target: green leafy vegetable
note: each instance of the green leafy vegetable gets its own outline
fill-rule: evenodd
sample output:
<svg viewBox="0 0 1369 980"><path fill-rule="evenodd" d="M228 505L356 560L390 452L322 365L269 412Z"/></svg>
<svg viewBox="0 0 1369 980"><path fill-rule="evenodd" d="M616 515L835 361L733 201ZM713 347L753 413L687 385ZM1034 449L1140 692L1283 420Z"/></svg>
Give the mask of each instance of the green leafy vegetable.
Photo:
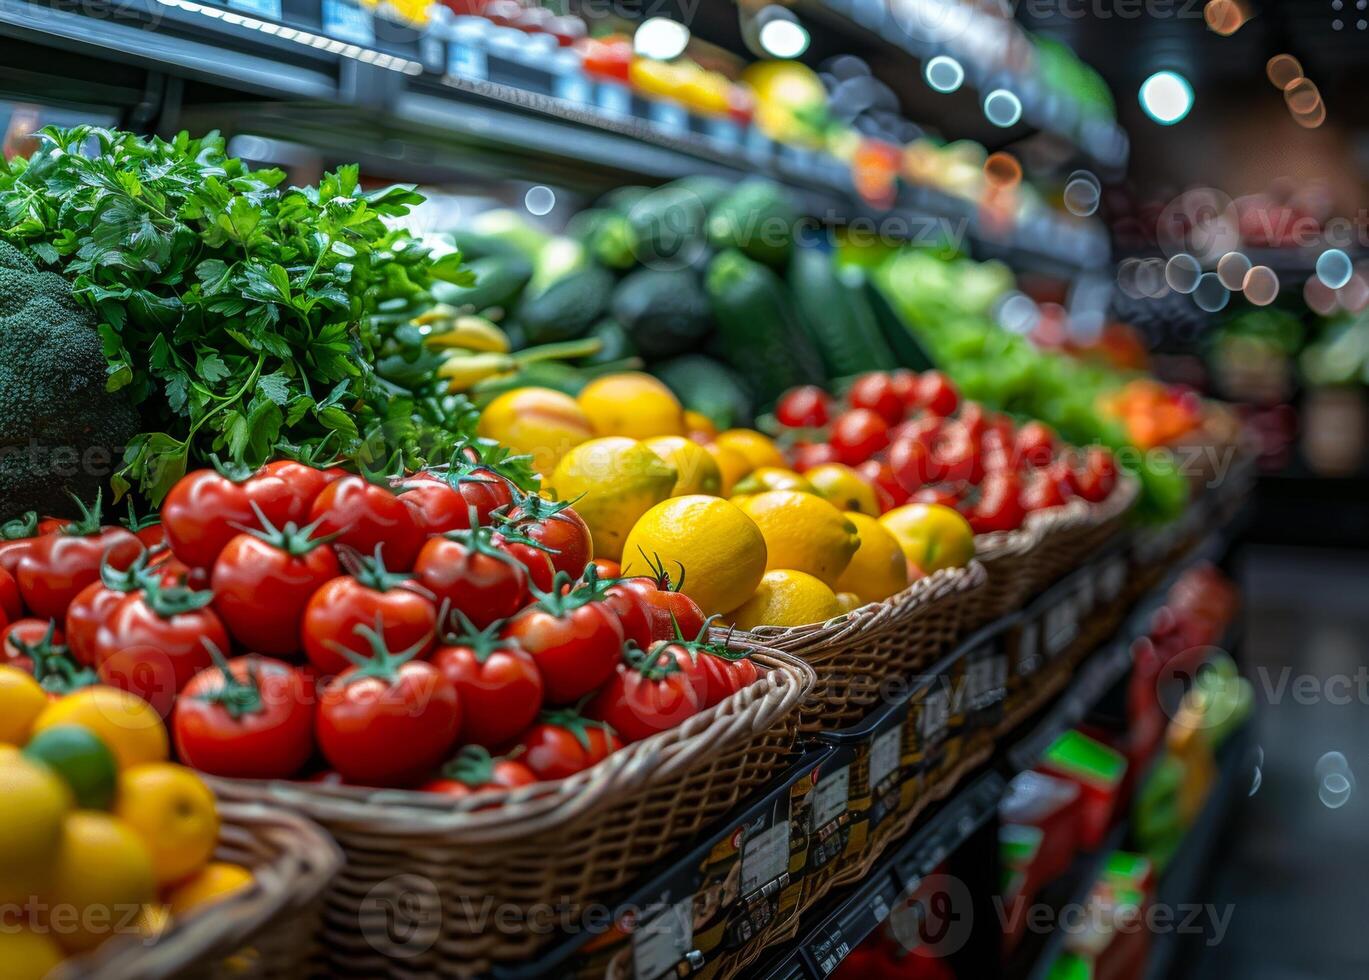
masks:
<svg viewBox="0 0 1369 980"><path fill-rule="evenodd" d="M40 267L52 267L74 282L73 296L93 311L107 360L107 390L126 391L141 413L143 431L128 443L113 486L121 494L134 486L155 505L188 467L216 452L234 464L256 467L283 450L317 459L322 452L371 464L400 452L409 466L445 459L473 425L470 403L378 379L371 365L395 318L376 315L422 301L434 281L470 284L458 252L435 258L415 238L387 224L424 199L410 188L361 189L356 166L325 175L317 187L285 188L279 169L252 170L226 154L222 137L155 139L89 127L42 130L33 158L0 164L0 236L22 248Z"/></svg>

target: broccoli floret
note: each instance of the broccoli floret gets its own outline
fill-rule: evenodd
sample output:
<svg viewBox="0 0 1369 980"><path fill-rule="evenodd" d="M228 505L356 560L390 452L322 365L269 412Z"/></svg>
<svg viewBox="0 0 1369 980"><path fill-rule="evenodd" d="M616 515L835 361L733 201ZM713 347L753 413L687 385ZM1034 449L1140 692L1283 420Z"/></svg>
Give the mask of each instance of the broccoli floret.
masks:
<svg viewBox="0 0 1369 980"><path fill-rule="evenodd" d="M138 430L138 415L126 395L106 392L106 360L94 321L73 302L68 284L54 273L40 272L13 248L0 241L0 520L30 510L61 515L71 510L67 491L89 501L118 466L123 446Z"/></svg>

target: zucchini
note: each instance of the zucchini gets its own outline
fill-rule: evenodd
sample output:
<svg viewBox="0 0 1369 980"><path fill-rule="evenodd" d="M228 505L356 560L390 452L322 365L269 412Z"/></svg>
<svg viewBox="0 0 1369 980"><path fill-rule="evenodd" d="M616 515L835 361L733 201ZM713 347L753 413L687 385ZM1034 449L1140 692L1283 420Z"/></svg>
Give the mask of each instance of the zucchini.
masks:
<svg viewBox="0 0 1369 980"><path fill-rule="evenodd" d="M533 265L528 259L516 254L489 255L469 262L468 267L475 276L474 285L464 287L438 281L431 288L434 299L462 311L469 310L476 313L495 307L507 307L517 299L533 276Z"/></svg>
<svg viewBox="0 0 1369 980"><path fill-rule="evenodd" d="M829 254L810 248L798 248L789 267L788 281L794 295L799 318L821 356L829 378L849 377L870 371L887 371L897 366L894 356L881 332L862 289L858 283L853 287L843 280Z"/></svg>
<svg viewBox="0 0 1369 980"><path fill-rule="evenodd" d="M744 377L759 406L768 407L791 387L824 381L820 359L796 319L783 283L771 269L731 249L721 252L710 265L706 281L724 359Z"/></svg>
<svg viewBox="0 0 1369 980"><path fill-rule="evenodd" d="M517 309L516 320L521 326L529 344L539 345L583 336L604 313L608 305L614 283L612 275L600 267L589 267L558 280L541 293L525 296Z"/></svg>
<svg viewBox="0 0 1369 980"><path fill-rule="evenodd" d="M673 390L685 408L706 415L720 430L749 425L753 418L751 394L740 376L724 363L699 354L687 354L659 363L651 368L651 373Z"/></svg>
<svg viewBox="0 0 1369 980"><path fill-rule="evenodd" d="M798 218L785 190L771 181L760 179L747 179L736 187L712 209L708 222L708 237L716 248L737 248L749 257L775 268L782 268L788 263L793 247L794 231Z"/></svg>
<svg viewBox="0 0 1369 980"><path fill-rule="evenodd" d="M842 268L842 279L853 287L861 289L873 313L877 325L900 367L909 368L919 372L932 369L935 365L925 349L910 327L895 309L865 270L861 267L848 265Z"/></svg>
<svg viewBox="0 0 1369 980"><path fill-rule="evenodd" d="M638 351L647 359L667 357L694 350L712 327L710 304L697 275L691 269L661 270L643 268L631 273L620 282L613 296L611 308L614 317L627 331Z"/></svg>

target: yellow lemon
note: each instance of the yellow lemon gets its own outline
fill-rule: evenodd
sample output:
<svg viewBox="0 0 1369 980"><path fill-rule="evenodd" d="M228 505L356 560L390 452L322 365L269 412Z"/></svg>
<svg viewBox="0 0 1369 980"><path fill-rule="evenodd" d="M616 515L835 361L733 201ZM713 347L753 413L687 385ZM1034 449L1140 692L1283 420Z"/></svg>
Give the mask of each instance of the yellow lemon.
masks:
<svg viewBox="0 0 1369 980"><path fill-rule="evenodd" d="M701 413L686 409L683 414L686 430L690 437L702 442L711 441L718 433L716 426L709 417Z"/></svg>
<svg viewBox="0 0 1369 980"><path fill-rule="evenodd" d="M0 907L8 903L22 903L32 897L46 885L55 867L63 835L63 823L73 804L70 791L58 776L46 767L23 757L13 750L7 750L0 759Z"/></svg>
<svg viewBox="0 0 1369 980"><path fill-rule="evenodd" d="M148 848L134 830L114 815L97 811L77 811L66 818L60 852L52 880L44 896L53 912L53 932L61 946L71 953L92 949L120 929L133 929L141 906L154 900L157 887ZM55 917L59 910L73 920L59 928Z"/></svg>
<svg viewBox="0 0 1369 980"><path fill-rule="evenodd" d="M34 722L50 702L43 689L31 675L17 668L7 665L0 665L0 743L11 745L24 745L28 739Z"/></svg>
<svg viewBox="0 0 1369 980"><path fill-rule="evenodd" d="M151 706L134 694L113 687L94 686L79 690L49 705L33 724L34 734L55 726L68 724L83 726L98 736L113 753L121 770L143 763L165 761L168 757L169 749L167 732L162 720Z"/></svg>
<svg viewBox="0 0 1369 980"><path fill-rule="evenodd" d="M203 868L212 855L218 840L219 822L214 795L191 769L168 763L154 763L132 767L121 774L116 813L148 846L157 883L165 885L182 880Z"/></svg>
<svg viewBox="0 0 1369 980"><path fill-rule="evenodd" d="M909 504L894 509L880 517L880 522L898 541L908 561L924 574L928 575L942 568L965 566L974 557L974 535L971 527L964 517L952 508L936 504Z"/></svg>
<svg viewBox="0 0 1369 980"><path fill-rule="evenodd" d="M721 493L722 477L718 465L703 446L682 436L660 436L644 440L645 445L676 469L678 476L671 495L705 494L718 497Z"/></svg>
<svg viewBox="0 0 1369 980"><path fill-rule="evenodd" d="M739 494L754 494L771 490L794 490L809 493L815 492L811 483L803 476L792 470L777 467L763 466L754 470L736 484L734 491Z"/></svg>
<svg viewBox="0 0 1369 980"><path fill-rule="evenodd" d="M862 513L848 511L845 515L856 528L860 541L857 551L834 586L841 592L854 593L863 603L882 600L906 588L909 582L907 561L897 538L874 518Z"/></svg>
<svg viewBox="0 0 1369 980"><path fill-rule="evenodd" d="M847 512L854 511L875 518L880 517L880 510L874 488L851 467L838 463L829 463L811 467L804 475L813 488L813 492L827 500L839 509Z"/></svg>
<svg viewBox="0 0 1369 980"><path fill-rule="evenodd" d="M641 516L672 493L678 475L676 469L639 441L622 437L608 437L589 441L573 448L559 463L549 483L558 500L578 499L574 506L576 512L590 527L596 557L617 561L622 558L624 541Z"/></svg>
<svg viewBox="0 0 1369 980"><path fill-rule="evenodd" d="M7 980L41 980L57 967L65 957L61 948L50 936L19 926L8 926L0 929L0 975Z"/></svg>
<svg viewBox="0 0 1369 980"><path fill-rule="evenodd" d="M752 468L748 458L736 450L712 442L705 445L705 449L718 465L722 481L720 495L730 496L733 488L738 481L751 472Z"/></svg>
<svg viewBox="0 0 1369 980"><path fill-rule="evenodd" d="M494 439L518 453L531 455L533 469L544 475L551 473L564 455L572 448L594 437L593 425L573 398L561 392L546 388L528 387L507 392L494 399L483 411L478 423L478 435Z"/></svg>
<svg viewBox="0 0 1369 980"><path fill-rule="evenodd" d="M806 572L831 585L839 578L859 547L857 529L845 515L816 495L790 490L777 490L760 493L750 497L741 505L742 510L758 525L765 539L768 553L767 569L790 569Z"/></svg>
<svg viewBox="0 0 1369 980"><path fill-rule="evenodd" d="M664 435L683 435L686 431L683 409L675 395L664 383L649 375L637 371L604 376L592 381L580 392L577 401L599 436L623 436L640 439Z"/></svg>
<svg viewBox="0 0 1369 980"><path fill-rule="evenodd" d="M180 916L205 905L216 902L246 889L254 883L254 877L249 870L239 865L223 862L211 862L198 873L172 889L167 898L171 913L176 916Z"/></svg>
<svg viewBox="0 0 1369 980"><path fill-rule="evenodd" d="M836 593L836 599L843 612L850 612L858 608L865 603L856 593L843 591Z"/></svg>
<svg viewBox="0 0 1369 980"><path fill-rule="evenodd" d="M658 559L671 569L678 562L684 569L681 591L695 601L706 615L730 611L745 602L757 587L766 568L766 543L758 527L738 507L720 498L693 495L674 498L649 509L633 527L623 551L623 575L651 575L650 563Z"/></svg>
<svg viewBox="0 0 1369 980"><path fill-rule="evenodd" d="M734 450L747 459L751 469L767 466L785 468L788 464L783 455L773 441L762 433L749 429L730 429L719 434L714 441L718 445Z"/></svg>
<svg viewBox="0 0 1369 980"><path fill-rule="evenodd" d="M819 579L802 571L787 569L775 569L767 572L751 598L733 612L729 617L738 628L748 630L761 626L791 627L825 622L843 614L843 610L833 590Z"/></svg>

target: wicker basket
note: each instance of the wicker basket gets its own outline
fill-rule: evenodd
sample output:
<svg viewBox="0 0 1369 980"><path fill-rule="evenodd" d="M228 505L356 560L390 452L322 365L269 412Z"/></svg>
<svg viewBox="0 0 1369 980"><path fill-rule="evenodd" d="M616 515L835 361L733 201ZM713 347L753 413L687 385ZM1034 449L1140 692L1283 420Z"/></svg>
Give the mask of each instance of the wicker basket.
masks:
<svg viewBox="0 0 1369 980"><path fill-rule="evenodd" d="M947 653L967 628L967 620L979 606L987 578L985 569L976 561L964 568L943 569L919 580L889 599L865 605L829 623L790 628L760 627L741 636L800 657L816 671L816 684L801 706L800 727L804 734L847 727L860 720L871 706L881 700L886 684L913 676Z"/></svg>
<svg viewBox="0 0 1369 980"><path fill-rule="evenodd" d="M221 802L219 808L222 824L216 859L251 867L256 882L249 888L175 924L154 942L134 937L112 938L92 953L64 962L47 980L161 980L174 977L249 980L286 980L304 975L315 954L322 892L342 864L342 855L331 839L315 824L275 807Z"/></svg>
<svg viewBox="0 0 1369 980"><path fill-rule="evenodd" d="M228 798L275 801L315 819L333 834L346 853L346 864L326 896L323 968L332 975L463 977L485 972L496 962L523 961L553 937L565 914L575 917L595 911L590 903L608 898L781 770L794 747L797 706L814 682L813 670L792 655L744 643L764 670L758 682L676 728L631 745L588 770L567 779L513 790L482 793L458 800L426 794L295 783L215 780L216 790Z"/></svg>

